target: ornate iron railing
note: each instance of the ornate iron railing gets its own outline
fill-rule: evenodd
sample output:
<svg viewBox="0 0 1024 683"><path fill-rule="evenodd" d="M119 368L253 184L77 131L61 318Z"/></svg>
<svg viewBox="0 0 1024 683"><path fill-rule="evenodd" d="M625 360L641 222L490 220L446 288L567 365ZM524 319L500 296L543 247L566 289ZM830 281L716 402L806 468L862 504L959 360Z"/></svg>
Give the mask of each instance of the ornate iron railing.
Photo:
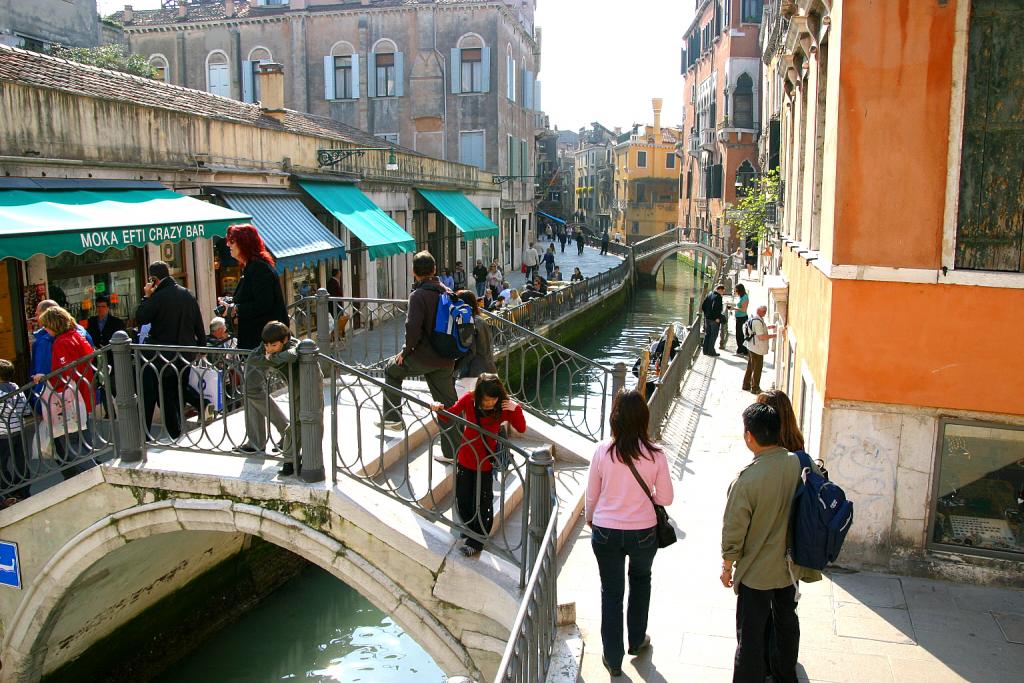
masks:
<svg viewBox="0 0 1024 683"><path fill-rule="evenodd" d="M662 425L674 401L684 377L693 366L701 347L702 335L702 315L698 313L693 319L681 344L656 386L654 392L648 397L649 415L648 429L653 439L660 437Z"/></svg>

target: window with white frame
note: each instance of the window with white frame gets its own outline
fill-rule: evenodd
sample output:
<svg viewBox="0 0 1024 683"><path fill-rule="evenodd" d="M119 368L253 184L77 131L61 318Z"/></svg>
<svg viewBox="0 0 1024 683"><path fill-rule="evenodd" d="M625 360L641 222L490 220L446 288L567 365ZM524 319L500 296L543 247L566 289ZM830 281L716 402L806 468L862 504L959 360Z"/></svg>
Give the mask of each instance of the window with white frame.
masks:
<svg viewBox="0 0 1024 683"><path fill-rule="evenodd" d="M325 100L338 100L359 99L360 95L360 56L349 42L340 41L333 46L329 55L324 58Z"/></svg>
<svg viewBox="0 0 1024 683"><path fill-rule="evenodd" d="M261 47L251 49L247 59L242 64L242 99L246 102L252 103L261 101L259 71L260 65L272 62L272 55L268 49Z"/></svg>
<svg viewBox="0 0 1024 683"><path fill-rule="evenodd" d="M458 40L457 47L452 49L452 93L483 93L489 91L490 54L482 39L474 34L467 34Z"/></svg>
<svg viewBox="0 0 1024 683"><path fill-rule="evenodd" d="M396 44L389 40L380 40L374 47L371 88L368 96L375 97L399 97L403 95L403 54L397 50Z"/></svg>
<svg viewBox="0 0 1024 683"><path fill-rule="evenodd" d="M170 83L170 75L168 61L162 54L155 54L150 57L148 61L149 65L156 71L154 78L157 80Z"/></svg>
<svg viewBox="0 0 1024 683"><path fill-rule="evenodd" d="M207 70L207 91L213 94L227 97L231 96L230 72L228 60L226 53L218 50L210 53L207 58L206 62Z"/></svg>
<svg viewBox="0 0 1024 683"><path fill-rule="evenodd" d="M637 150L637 168L647 168L647 152L643 150Z"/></svg>
<svg viewBox="0 0 1024 683"><path fill-rule="evenodd" d="M510 44L507 49L506 72L506 98L514 102L517 100L516 96L517 62L512 55L511 46Z"/></svg>

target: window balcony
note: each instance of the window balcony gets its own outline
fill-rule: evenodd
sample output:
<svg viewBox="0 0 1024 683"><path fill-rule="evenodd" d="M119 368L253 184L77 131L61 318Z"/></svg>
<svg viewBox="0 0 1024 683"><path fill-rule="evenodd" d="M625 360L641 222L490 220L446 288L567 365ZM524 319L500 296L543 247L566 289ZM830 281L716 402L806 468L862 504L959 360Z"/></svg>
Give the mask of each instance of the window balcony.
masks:
<svg viewBox="0 0 1024 683"><path fill-rule="evenodd" d="M688 140L688 151L691 156L699 156L701 150L699 133L690 133Z"/></svg>
<svg viewBox="0 0 1024 683"><path fill-rule="evenodd" d="M705 149L712 151L716 148L717 142L716 129L711 126L700 131L700 146Z"/></svg>

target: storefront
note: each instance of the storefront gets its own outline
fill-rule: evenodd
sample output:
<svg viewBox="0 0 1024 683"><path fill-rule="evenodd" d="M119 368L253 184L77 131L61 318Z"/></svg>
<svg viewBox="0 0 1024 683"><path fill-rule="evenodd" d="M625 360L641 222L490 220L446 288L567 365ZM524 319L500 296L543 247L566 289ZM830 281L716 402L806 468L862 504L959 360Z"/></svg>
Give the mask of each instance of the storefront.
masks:
<svg viewBox="0 0 1024 683"><path fill-rule="evenodd" d="M479 239L485 245L483 252L487 258L493 251L493 244L499 234L498 226L462 193L455 191L429 190L417 188L418 193L439 213L429 212L426 217L427 233L431 250L438 259L439 267L453 269L456 261L462 261L468 270L472 271L472 263L476 260L469 257L477 251L469 246ZM456 229L451 229L448 224Z"/></svg>

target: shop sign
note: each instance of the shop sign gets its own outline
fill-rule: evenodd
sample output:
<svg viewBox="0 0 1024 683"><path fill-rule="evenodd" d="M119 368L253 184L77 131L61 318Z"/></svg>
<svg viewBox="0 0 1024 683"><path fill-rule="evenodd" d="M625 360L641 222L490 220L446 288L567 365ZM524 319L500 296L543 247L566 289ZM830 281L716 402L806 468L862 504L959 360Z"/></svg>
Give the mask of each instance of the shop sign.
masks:
<svg viewBox="0 0 1024 683"><path fill-rule="evenodd" d="M79 233L82 249L92 249L105 250L109 248L116 248L121 249L131 246L139 246L149 243L158 243L168 241L192 240L207 237L207 227L201 223L190 223L192 224L155 226L147 227L133 227L86 231Z"/></svg>

